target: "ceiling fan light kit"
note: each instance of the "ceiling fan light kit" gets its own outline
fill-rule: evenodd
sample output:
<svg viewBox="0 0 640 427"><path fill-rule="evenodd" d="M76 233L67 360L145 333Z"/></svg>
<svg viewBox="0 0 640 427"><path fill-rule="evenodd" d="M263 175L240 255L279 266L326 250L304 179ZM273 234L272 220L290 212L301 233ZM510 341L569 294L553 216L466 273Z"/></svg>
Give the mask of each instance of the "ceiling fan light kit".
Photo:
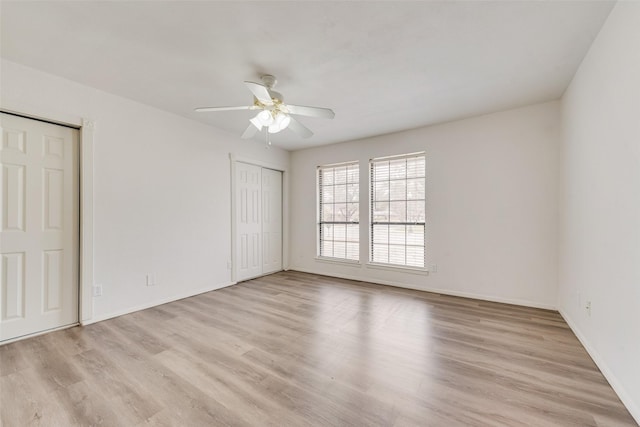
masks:
<svg viewBox="0 0 640 427"><path fill-rule="evenodd" d="M287 128L291 121L291 117L283 113L278 113L274 119L274 123L268 127L268 133L276 133L281 131Z"/></svg>
<svg viewBox="0 0 640 427"><path fill-rule="evenodd" d="M225 107L208 107L196 108L195 112L207 112L241 110L260 110L250 121L249 126L242 135L243 140L251 138L258 132L265 130L267 145L270 145L269 134L278 133L287 128L295 132L303 138L310 138L314 133L301 123L292 117L292 115L332 119L336 115L333 111L327 108L294 105L283 103L283 95L273 90L277 80L273 75L263 75L261 79L263 84L245 81L245 84L254 96L254 104L247 106Z"/></svg>
<svg viewBox="0 0 640 427"><path fill-rule="evenodd" d="M249 121L260 130L264 126L270 126L274 121L273 115L267 110L263 110L254 117Z"/></svg>

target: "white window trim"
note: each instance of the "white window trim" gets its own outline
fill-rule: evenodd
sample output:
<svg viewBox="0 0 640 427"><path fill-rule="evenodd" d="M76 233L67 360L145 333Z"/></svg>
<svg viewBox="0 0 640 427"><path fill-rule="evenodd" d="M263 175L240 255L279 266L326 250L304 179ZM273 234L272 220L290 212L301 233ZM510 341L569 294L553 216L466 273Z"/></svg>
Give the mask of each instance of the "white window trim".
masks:
<svg viewBox="0 0 640 427"><path fill-rule="evenodd" d="M406 266L394 264L390 264L371 262L366 262L366 268L371 269L385 270L392 271L401 271L407 273L423 275L428 275L430 270L426 267L422 268L418 267Z"/></svg>
<svg viewBox="0 0 640 427"><path fill-rule="evenodd" d="M319 255L315 257L316 262L317 261L332 264L348 265L351 266L359 267L362 265L361 261L339 258L319 256Z"/></svg>

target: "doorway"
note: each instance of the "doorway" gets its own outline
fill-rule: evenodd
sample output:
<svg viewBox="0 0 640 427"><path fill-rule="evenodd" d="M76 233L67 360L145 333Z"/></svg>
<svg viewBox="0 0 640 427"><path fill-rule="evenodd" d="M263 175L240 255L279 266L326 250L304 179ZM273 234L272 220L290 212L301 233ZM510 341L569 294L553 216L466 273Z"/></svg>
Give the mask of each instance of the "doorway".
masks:
<svg viewBox="0 0 640 427"><path fill-rule="evenodd" d="M0 112L2 140L0 146L0 159L2 166L0 186L1 191L0 250L0 342L78 323L79 197L79 133L77 129Z"/></svg>

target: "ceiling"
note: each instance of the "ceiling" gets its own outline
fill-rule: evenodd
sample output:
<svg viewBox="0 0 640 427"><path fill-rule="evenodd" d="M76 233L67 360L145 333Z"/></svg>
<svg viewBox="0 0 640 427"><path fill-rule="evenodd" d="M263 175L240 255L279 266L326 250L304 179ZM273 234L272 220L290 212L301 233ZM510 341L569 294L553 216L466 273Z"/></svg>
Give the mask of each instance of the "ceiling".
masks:
<svg viewBox="0 0 640 427"><path fill-rule="evenodd" d="M19 2L1 1L1 55L7 59L190 118L241 135L252 115L249 111L194 113L193 108L206 106L249 105L253 100L243 80L259 81L261 74L273 74L279 79L276 87L288 103L332 108L337 115L334 120L303 118L298 119L316 133L304 141L288 130L272 136L273 145L292 150L399 131L560 98L615 3L595 1L551 1L333 2L293 1L283 2L205 1L73 2L67 1Z"/></svg>

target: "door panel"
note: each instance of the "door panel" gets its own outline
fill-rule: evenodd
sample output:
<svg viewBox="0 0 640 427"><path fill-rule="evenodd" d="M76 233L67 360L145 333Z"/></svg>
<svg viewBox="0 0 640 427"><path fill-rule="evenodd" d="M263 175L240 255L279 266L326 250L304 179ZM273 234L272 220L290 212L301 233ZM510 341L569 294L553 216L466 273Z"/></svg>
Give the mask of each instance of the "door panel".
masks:
<svg viewBox="0 0 640 427"><path fill-rule="evenodd" d="M25 286L24 279L25 275L24 252L17 253L2 253L2 305L1 309L2 313L1 321L5 321L24 318L24 308Z"/></svg>
<svg viewBox="0 0 640 427"><path fill-rule="evenodd" d="M261 208L260 203L261 171L260 167L243 163L236 163L236 239L236 254L237 275L236 280L240 281L260 275L262 271L261 247Z"/></svg>
<svg viewBox="0 0 640 427"><path fill-rule="evenodd" d="M65 127L5 114L0 114L2 141L0 145L0 159L2 163L0 209L2 217L0 233L2 261L0 275L1 280L0 301L0 341L72 324L78 322L78 235L79 231L78 200L78 131Z"/></svg>
<svg viewBox="0 0 640 427"><path fill-rule="evenodd" d="M44 269L43 274L44 279L43 286L44 295L43 296L45 312L59 310L61 306L61 299L64 287L63 266L63 251L59 250L53 250L49 251L44 251L44 260L43 265Z"/></svg>
<svg viewBox="0 0 640 427"><path fill-rule="evenodd" d="M262 204L263 220L262 225L263 247L263 269L262 273L266 274L282 270L282 172L270 169L262 169Z"/></svg>
<svg viewBox="0 0 640 427"><path fill-rule="evenodd" d="M24 165L2 164L3 177L2 218L2 230L11 231L25 231L25 186L25 169Z"/></svg>

